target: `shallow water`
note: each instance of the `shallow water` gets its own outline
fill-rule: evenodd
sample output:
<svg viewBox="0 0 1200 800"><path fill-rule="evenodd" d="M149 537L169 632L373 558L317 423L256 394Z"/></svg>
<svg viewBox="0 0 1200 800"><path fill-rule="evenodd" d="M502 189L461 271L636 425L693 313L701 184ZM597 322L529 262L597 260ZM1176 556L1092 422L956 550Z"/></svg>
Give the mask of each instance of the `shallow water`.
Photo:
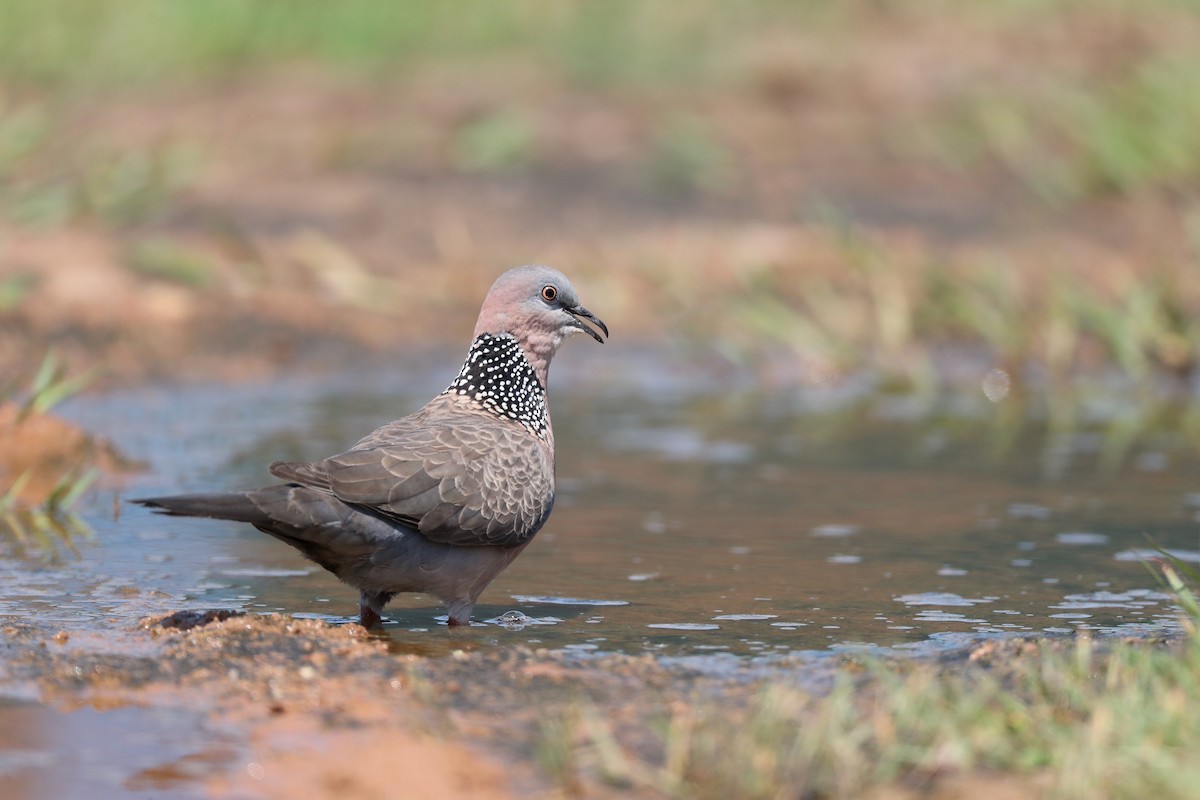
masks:
<svg viewBox="0 0 1200 800"><path fill-rule="evenodd" d="M207 728L201 716L171 710L131 707L98 711L87 707L65 715L33 702L0 697L0 796L13 800L28 798L91 798L129 796L186 798L207 796L198 788L198 782L235 760L238 749L220 733Z"/></svg>
<svg viewBox="0 0 1200 800"><path fill-rule="evenodd" d="M1153 540L1187 558L1200 558L1200 472L1194 443L1169 424L1134 437L1128 452L1113 460L1109 421L1055 433L1006 398L991 403L981 390L947 398L882 395L870 380L848 380L833 388L761 388L748 376L675 366L670 353L594 350L573 343L556 363L550 392L558 447L559 497L553 517L532 546L484 594L471 631L451 636L442 624L444 612L429 596L401 597L390 607L385 632L397 649L425 652L513 643L591 651L650 652L671 656L731 653L758 656L865 646L934 649L975 637L1034 632L1144 633L1169 624L1176 614L1137 555ZM95 491L79 510L92 535L56 552L17 553L13 542L0 540L0 616L35 614L65 628L122 625L148 613L217 606L346 620L356 611L356 593L271 538L236 523L161 517L122 502L122 496L249 487L270 482L265 466L275 459L310 459L337 452L379 424L415 408L452 378L446 359L432 356L403 364L253 385L145 389L74 399L63 413L151 466L118 492Z"/></svg>

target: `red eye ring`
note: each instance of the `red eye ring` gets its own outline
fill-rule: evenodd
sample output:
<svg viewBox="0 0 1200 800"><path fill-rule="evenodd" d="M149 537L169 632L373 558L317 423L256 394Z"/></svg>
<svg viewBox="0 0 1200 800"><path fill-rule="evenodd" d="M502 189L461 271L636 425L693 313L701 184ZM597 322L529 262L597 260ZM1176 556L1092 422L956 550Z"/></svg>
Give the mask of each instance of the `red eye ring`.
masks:
<svg viewBox="0 0 1200 800"><path fill-rule="evenodd" d="M543 300L547 302L554 302L558 296L558 291L556 287L552 285L546 285L541 290L540 295Z"/></svg>

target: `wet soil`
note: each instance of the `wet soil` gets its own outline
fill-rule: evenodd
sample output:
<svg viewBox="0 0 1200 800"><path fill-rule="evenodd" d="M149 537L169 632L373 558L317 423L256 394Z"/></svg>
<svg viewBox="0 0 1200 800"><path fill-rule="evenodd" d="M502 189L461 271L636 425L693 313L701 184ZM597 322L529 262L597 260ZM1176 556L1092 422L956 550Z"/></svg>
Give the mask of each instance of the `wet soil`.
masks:
<svg viewBox="0 0 1200 800"><path fill-rule="evenodd" d="M135 629L106 632L103 636L68 634L25 622L3 628L7 687L26 686L44 704L76 715L87 709L112 714L111 721L132 730L152 730L165 723L180 740L172 751L160 742L149 749L164 760L146 766L136 750L121 752L108 775L85 771L77 776L73 790L117 789L134 794L151 788L165 797L512 797L609 796L615 789L586 770L556 784L533 767L547 734L547 723L583 706L599 708L624 745L654 762L661 742L653 727L681 704L714 704L732 710L749 708L768 680L777 687L786 672L760 669L748 662L720 670L665 664L652 656L595 655L524 648L474 648L471 631L445 634L462 647L434 660L396 638L371 634L358 627L275 616L232 616L213 609L208 621L180 631L178 618L147 619ZM16 743L0 741L0 761L8 764L3 779L15 800L44 796L46 773L72 759L62 741ZM937 657L941 670L984 669L1044 651L1070 648L1070 638L1036 641L1010 639L967 645ZM808 662L789 672L796 687L820 695L840 676L856 676L862 668L855 654L842 654ZM990 781L986 777L947 775L937 781L938 797L967 797ZM0 719L10 731L37 706L0 706ZM1003 778L1008 797L1036 796L1036 783Z"/></svg>
<svg viewBox="0 0 1200 800"><path fill-rule="evenodd" d="M121 754L119 766L128 768L115 788L132 791L154 787L170 796L259 797L510 796L522 770L501 763L481 749L450 737L427 705L415 698L406 664L356 626L332 627L318 622L271 617L235 617L179 631L176 619L149 621L139 629L98 635L53 633L23 624L4 628L9 683L35 685L40 702L61 709L138 709L122 722L136 729L156 712L196 731L191 748L172 761L137 770L136 752ZM43 742L55 764L68 757L60 742Z"/></svg>

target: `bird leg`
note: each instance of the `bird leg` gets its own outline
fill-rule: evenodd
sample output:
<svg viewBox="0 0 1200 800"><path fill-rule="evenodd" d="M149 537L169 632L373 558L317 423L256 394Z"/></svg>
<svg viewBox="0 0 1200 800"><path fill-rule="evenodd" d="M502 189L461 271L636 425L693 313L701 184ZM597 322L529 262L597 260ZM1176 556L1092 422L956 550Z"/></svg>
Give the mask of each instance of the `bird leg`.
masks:
<svg viewBox="0 0 1200 800"><path fill-rule="evenodd" d="M370 629L381 622L381 612L386 605L393 597L395 593L380 591L370 591L362 590L360 594L360 606L359 623L362 627Z"/></svg>
<svg viewBox="0 0 1200 800"><path fill-rule="evenodd" d="M474 596L467 598L458 598L448 603L448 611L447 626L454 628L469 628L471 624L471 616L476 599L482 587L473 593Z"/></svg>
<svg viewBox="0 0 1200 800"><path fill-rule="evenodd" d="M364 628L370 629L381 622L381 615L364 603L360 603L359 624Z"/></svg>

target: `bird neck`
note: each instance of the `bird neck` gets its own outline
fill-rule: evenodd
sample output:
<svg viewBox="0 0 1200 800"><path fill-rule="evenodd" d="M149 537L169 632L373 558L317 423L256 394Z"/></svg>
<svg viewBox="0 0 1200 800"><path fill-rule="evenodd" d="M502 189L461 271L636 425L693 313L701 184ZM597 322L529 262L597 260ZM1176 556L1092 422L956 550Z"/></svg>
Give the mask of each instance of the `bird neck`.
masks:
<svg viewBox="0 0 1200 800"><path fill-rule="evenodd" d="M466 397L496 416L516 421L538 436L547 436L550 425L544 382L527 357L520 343L512 335L483 333L476 337L472 344L459 375L443 393Z"/></svg>

